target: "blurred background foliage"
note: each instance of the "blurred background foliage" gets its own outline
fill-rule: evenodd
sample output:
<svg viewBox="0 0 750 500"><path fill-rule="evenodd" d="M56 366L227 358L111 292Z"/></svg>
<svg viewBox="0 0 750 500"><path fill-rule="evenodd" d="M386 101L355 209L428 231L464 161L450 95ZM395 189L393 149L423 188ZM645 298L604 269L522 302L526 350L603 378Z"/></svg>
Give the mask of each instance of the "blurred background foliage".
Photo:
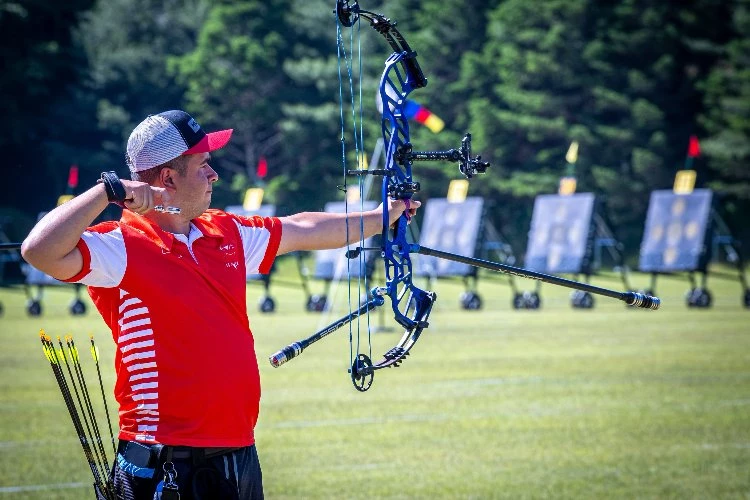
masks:
<svg viewBox="0 0 750 500"><path fill-rule="evenodd" d="M651 190L671 188L674 173L684 165L689 135L699 136L704 154L697 159L698 185L718 191L723 214L740 240L749 241L750 227L745 223L750 207L750 0L688 0L684 2L565 0L444 0L440 2L372 1L362 7L391 16L417 53L430 85L410 96L446 121L446 128L437 134L413 123L411 139L417 150L456 148L466 130L474 134L474 149L493 164L491 172L471 184L470 193L490 200L492 220L517 249L525 247L534 195L556 192L558 179L565 173L565 153L571 141L579 141L578 190L595 192L605 199L607 215L631 255L637 253ZM214 207L241 203L245 188L263 184L267 201L277 204L279 214L321 209L326 201L341 197L341 138L339 72L346 81L347 70L338 66L333 1L85 0L49 2L3 0L0 5L2 71L0 75L0 145L5 161L0 213L13 217L9 235L20 240L41 211L50 209L64 190L70 164L79 165L82 189L94 183L102 170L114 170L127 177L123 147L131 129L148 114L181 107L191 113L206 129L235 128L231 145L215 155L214 165L223 177L214 193ZM354 85L362 84L365 151L369 156L381 131L374 97L388 46L365 24L358 31L341 30L342 43L353 56ZM415 176L424 185L420 199L445 195L448 180L459 176L454 166L418 164ZM351 128L351 99L344 81L344 116ZM268 160L268 177L259 180L255 169L261 156ZM353 137L345 136L351 150Z"/></svg>

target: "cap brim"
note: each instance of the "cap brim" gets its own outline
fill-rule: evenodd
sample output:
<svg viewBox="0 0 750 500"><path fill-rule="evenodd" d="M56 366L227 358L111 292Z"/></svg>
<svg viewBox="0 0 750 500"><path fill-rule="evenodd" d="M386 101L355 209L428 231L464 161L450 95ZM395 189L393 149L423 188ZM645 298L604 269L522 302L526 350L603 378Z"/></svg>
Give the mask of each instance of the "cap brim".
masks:
<svg viewBox="0 0 750 500"><path fill-rule="evenodd" d="M209 133L194 146L183 153L184 154L188 154L205 153L219 149L225 146L229 141L233 132L233 128Z"/></svg>

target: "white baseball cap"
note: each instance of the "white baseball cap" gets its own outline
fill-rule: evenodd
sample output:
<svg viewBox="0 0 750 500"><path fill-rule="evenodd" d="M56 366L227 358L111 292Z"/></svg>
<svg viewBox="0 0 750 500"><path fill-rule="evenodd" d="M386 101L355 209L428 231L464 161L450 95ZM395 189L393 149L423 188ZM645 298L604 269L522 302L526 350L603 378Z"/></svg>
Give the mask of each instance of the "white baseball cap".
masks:
<svg viewBox="0 0 750 500"><path fill-rule="evenodd" d="M167 162L182 155L208 152L223 148L231 138L233 128L209 133L204 132L198 123L186 112L179 110L171 110L154 115L150 115L139 124L132 132L127 143L127 162L131 172L138 172L147 170Z"/></svg>

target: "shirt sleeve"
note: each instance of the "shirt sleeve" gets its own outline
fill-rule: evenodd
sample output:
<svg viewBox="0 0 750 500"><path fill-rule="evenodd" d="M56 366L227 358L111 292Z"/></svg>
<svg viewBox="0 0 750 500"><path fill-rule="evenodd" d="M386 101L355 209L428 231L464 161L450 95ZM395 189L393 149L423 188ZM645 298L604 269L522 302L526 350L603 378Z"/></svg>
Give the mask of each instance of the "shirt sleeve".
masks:
<svg viewBox="0 0 750 500"><path fill-rule="evenodd" d="M77 246L83 257L83 263L82 270L76 275L63 281L71 283L79 283L91 286L110 288L119 286L125 274L127 258L126 250L121 229L117 228L107 232L88 231L84 232Z"/></svg>
<svg viewBox="0 0 750 500"><path fill-rule="evenodd" d="M247 274L268 274L278 252L282 231L282 223L277 217L242 217L238 216L234 219L239 231L243 246L246 269Z"/></svg>

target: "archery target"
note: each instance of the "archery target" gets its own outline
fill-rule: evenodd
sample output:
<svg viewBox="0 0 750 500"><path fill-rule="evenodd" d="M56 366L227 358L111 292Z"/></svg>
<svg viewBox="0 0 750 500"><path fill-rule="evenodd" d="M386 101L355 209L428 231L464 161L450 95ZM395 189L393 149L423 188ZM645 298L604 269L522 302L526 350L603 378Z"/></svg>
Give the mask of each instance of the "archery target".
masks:
<svg viewBox="0 0 750 500"><path fill-rule="evenodd" d="M419 243L422 246L460 255L474 257L482 218L484 200L480 197L469 197L461 202L450 202L445 198L431 198L424 207L424 215ZM420 275L426 275L438 277L453 276L465 276L473 273L473 268L469 265L428 256L419 255L413 257L416 273Z"/></svg>
<svg viewBox="0 0 750 500"><path fill-rule="evenodd" d="M346 258L346 251L362 246L361 242L356 242L345 248L314 251L315 266L313 275L315 279L332 280L338 280L350 277L355 278L364 277L366 273L366 263L374 258L375 253L369 252L362 252L360 258L350 259ZM327 202L323 211L330 213L345 213L347 209L346 202ZM349 212L369 211L375 209L378 205L373 201L365 201L361 204L357 203L354 207L351 203L348 208ZM364 247L373 247L373 239L369 238L364 241Z"/></svg>
<svg viewBox="0 0 750 500"><path fill-rule="evenodd" d="M687 194L677 194L670 190L652 191L650 199L643 239L640 251L639 267L640 271L657 272L690 271L704 269L709 259L710 246L708 244L710 229L710 217L712 202L712 191L705 189L699 189Z"/></svg>
<svg viewBox="0 0 750 500"><path fill-rule="evenodd" d="M533 271L553 273L585 273L589 272L593 248L594 227L593 222L595 196L589 192L570 195L540 195L536 197L534 207L525 260L525 267Z"/></svg>

